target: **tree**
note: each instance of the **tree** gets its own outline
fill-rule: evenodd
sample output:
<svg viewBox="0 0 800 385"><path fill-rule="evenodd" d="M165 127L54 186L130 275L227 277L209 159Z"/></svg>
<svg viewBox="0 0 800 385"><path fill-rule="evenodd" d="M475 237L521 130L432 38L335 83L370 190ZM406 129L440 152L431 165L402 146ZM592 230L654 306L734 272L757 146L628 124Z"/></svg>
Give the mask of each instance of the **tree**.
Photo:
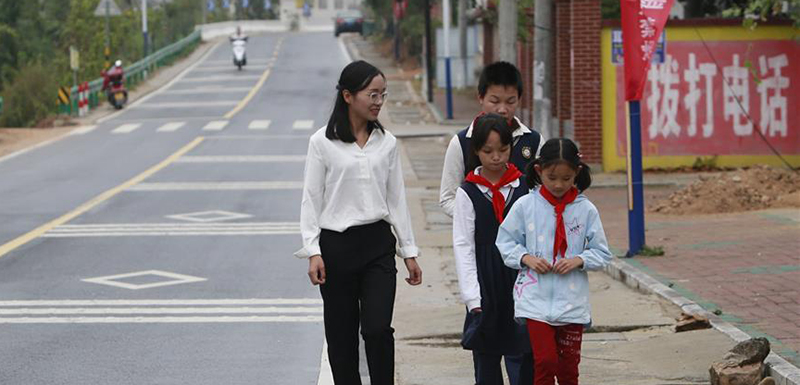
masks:
<svg viewBox="0 0 800 385"><path fill-rule="evenodd" d="M770 18L783 17L787 17L792 19L796 27L800 27L800 0L747 0L740 1L723 11L723 15L727 17L740 17L744 18L744 25L748 27L755 27L759 21L764 21Z"/></svg>

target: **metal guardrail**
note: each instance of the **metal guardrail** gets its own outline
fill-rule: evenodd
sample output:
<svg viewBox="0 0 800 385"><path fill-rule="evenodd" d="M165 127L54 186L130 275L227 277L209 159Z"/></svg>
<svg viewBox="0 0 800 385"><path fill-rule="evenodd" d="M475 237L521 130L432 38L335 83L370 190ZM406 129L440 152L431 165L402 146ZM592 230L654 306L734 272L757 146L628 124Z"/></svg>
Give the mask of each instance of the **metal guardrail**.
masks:
<svg viewBox="0 0 800 385"><path fill-rule="evenodd" d="M127 88L132 89L139 83L145 80L152 71L160 67L171 64L174 60L188 49L199 43L201 39L201 34L198 29L191 34L176 42L167 46L144 58L128 66L124 66L125 82ZM101 90L104 78L100 77L89 82L89 107L94 108L104 99ZM78 112L78 86L73 86L70 90L70 105L61 105L59 108L59 113L64 114L73 114Z"/></svg>

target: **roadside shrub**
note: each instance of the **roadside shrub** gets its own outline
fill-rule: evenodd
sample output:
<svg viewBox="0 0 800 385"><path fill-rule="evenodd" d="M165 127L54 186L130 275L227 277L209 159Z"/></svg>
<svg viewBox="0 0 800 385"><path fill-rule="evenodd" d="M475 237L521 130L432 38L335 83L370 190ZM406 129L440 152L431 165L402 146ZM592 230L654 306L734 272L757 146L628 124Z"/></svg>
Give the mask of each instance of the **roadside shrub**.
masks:
<svg viewBox="0 0 800 385"><path fill-rule="evenodd" d="M57 98L58 85L53 78L53 71L42 64L33 64L22 67L14 79L3 91L4 105L2 114L0 116L0 127L31 127L54 111Z"/></svg>

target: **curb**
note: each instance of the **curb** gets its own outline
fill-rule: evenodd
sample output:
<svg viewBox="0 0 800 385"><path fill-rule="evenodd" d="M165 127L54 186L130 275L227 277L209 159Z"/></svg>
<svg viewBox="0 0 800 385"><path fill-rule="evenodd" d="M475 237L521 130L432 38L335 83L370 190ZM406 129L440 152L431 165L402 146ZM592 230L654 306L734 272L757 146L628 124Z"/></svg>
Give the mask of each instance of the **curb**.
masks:
<svg viewBox="0 0 800 385"><path fill-rule="evenodd" d="M629 184L622 182L602 182L594 183L594 180L591 186L593 188L627 188ZM641 184L645 187L669 187L682 186L679 182L671 182L665 181L663 182L644 182Z"/></svg>
<svg viewBox="0 0 800 385"><path fill-rule="evenodd" d="M604 270L609 275L627 286L642 292L656 294L680 307L683 312L690 314L697 314L708 318L712 326L717 330L725 334L735 341L740 342L751 338L751 336L692 301L645 273L618 258L614 258ZM777 385L800 385L800 369L771 351L765 361L767 369L767 374L775 379Z"/></svg>

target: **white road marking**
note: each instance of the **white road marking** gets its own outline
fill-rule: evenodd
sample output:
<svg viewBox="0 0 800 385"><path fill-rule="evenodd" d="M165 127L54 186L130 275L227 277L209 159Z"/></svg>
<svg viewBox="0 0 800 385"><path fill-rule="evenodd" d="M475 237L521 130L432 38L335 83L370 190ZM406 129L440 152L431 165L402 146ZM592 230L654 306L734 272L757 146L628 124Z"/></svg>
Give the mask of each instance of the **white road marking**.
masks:
<svg viewBox="0 0 800 385"><path fill-rule="evenodd" d="M327 341L323 339L323 345L322 350L320 367L317 385L334 385L330 363L328 357L328 351Z"/></svg>
<svg viewBox="0 0 800 385"><path fill-rule="evenodd" d="M198 223L148 224L112 224L64 225L57 227L40 236L46 238L102 237L147 236L197 236L220 235L285 235L300 234L300 224L296 223Z"/></svg>
<svg viewBox="0 0 800 385"><path fill-rule="evenodd" d="M295 121L292 128L296 130L305 130L312 129L314 125L314 121L312 120L298 120L296 121Z"/></svg>
<svg viewBox="0 0 800 385"><path fill-rule="evenodd" d="M0 308L0 316L11 315L107 315L160 314L266 314L274 313L299 314L318 314L323 312L323 308L318 306L310 307L285 307L274 306L270 307L158 307L119 307L105 308L101 307L79 308L62 307L58 308Z"/></svg>
<svg viewBox="0 0 800 385"><path fill-rule="evenodd" d="M199 69L207 68L215 66L224 65L229 65L227 68L234 70L236 67L233 65L232 60L207 60L201 63L205 65L197 67ZM248 65L243 68L247 68L252 65L257 66L264 66L272 63L275 60L270 58L262 59L256 59L248 58Z"/></svg>
<svg viewBox="0 0 800 385"><path fill-rule="evenodd" d="M171 122L163 125L156 130L158 132L173 132L184 126L187 122Z"/></svg>
<svg viewBox="0 0 800 385"><path fill-rule="evenodd" d="M220 121L213 121L209 122L206 126L203 127L203 130L208 131L219 131L223 129L227 126L228 122L227 120L224 120Z"/></svg>
<svg viewBox="0 0 800 385"><path fill-rule="evenodd" d="M124 134L129 133L141 127L141 123L127 123L129 124L124 124L118 127L112 131L111 132L115 134Z"/></svg>
<svg viewBox="0 0 800 385"><path fill-rule="evenodd" d="M202 66L195 69L194 72L221 72L225 73L237 71L235 66L229 65L220 65L218 66ZM251 65L251 63L247 63L249 64L243 68L247 70L263 71L268 66L264 64L273 64L271 63L267 63L260 65Z"/></svg>
<svg viewBox="0 0 800 385"><path fill-rule="evenodd" d="M116 228L129 229L134 228L175 228L179 227L198 228L242 228L263 226L264 227L288 227L299 226L299 222L238 222L236 223L136 223L120 224L116 223L108 224L67 224L56 227L59 229L94 229Z"/></svg>
<svg viewBox="0 0 800 385"><path fill-rule="evenodd" d="M195 95L193 94L226 93L244 93L250 91L251 87L232 87L212 86L207 87L197 87L164 91L162 94L188 94Z"/></svg>
<svg viewBox="0 0 800 385"><path fill-rule="evenodd" d="M178 163L270 163L293 162L304 162L307 156L303 155L254 155L252 156L185 156L175 161Z"/></svg>
<svg viewBox="0 0 800 385"><path fill-rule="evenodd" d="M213 317L203 316L191 317L193 316L181 317L147 317L137 316L135 317L28 317L12 318L0 317L0 324L108 324L131 323L318 323L323 321L323 316L219 316Z"/></svg>
<svg viewBox="0 0 800 385"><path fill-rule="evenodd" d="M353 61L353 60L349 52L346 47L344 42L342 38L339 38L338 41L339 46L341 50L342 54L345 63L349 63Z"/></svg>
<svg viewBox="0 0 800 385"><path fill-rule="evenodd" d="M204 141L205 140L265 140L288 139L300 140L306 142L308 141L308 136L304 135L296 134L282 134L277 135L273 134L252 134L250 135L217 135L205 137Z"/></svg>
<svg viewBox="0 0 800 385"><path fill-rule="evenodd" d="M250 298L248 299L158 299L124 300L115 299L109 300L10 300L0 301L0 307L12 307L17 306L21 307L44 306L50 307L65 306L260 306L283 305L322 305L322 300L313 298Z"/></svg>
<svg viewBox="0 0 800 385"><path fill-rule="evenodd" d="M268 129L271 124L271 120L254 120L249 124L248 128L252 130L264 130Z"/></svg>
<svg viewBox="0 0 800 385"><path fill-rule="evenodd" d="M229 220L249 218L253 216L252 215L221 210L210 210L206 211L169 215L165 216L166 218L186 221L203 223L227 221Z"/></svg>
<svg viewBox="0 0 800 385"><path fill-rule="evenodd" d="M190 83L222 82L241 80L247 80L247 81L260 79L262 77L259 75L227 75L223 76L206 76L186 78L182 79L182 82Z"/></svg>
<svg viewBox="0 0 800 385"><path fill-rule="evenodd" d="M270 182L219 182L215 183L211 182L182 182L146 183L141 183L128 189L127 191L198 191L221 190L274 190L303 189L303 181L272 181Z"/></svg>
<svg viewBox="0 0 800 385"><path fill-rule="evenodd" d="M85 126L79 127L73 130L68 134L70 135L83 135L93 131L98 127L95 125L88 125L90 126Z"/></svg>
<svg viewBox="0 0 800 385"><path fill-rule="evenodd" d="M225 107L236 104L240 101L223 100L219 101L197 101L175 102L163 102L148 104L143 104L139 106L139 108L150 109L183 108L215 107Z"/></svg>
<svg viewBox="0 0 800 385"><path fill-rule="evenodd" d="M269 235L294 235L301 234L301 230L273 230L230 230L224 231L220 230L188 231L174 231L164 230L144 232L97 232L75 233L48 233L42 236L44 238L68 238L111 237L128 237L137 236L141 237L170 236L223 236L221 235L236 236Z"/></svg>
<svg viewBox="0 0 800 385"><path fill-rule="evenodd" d="M311 298L254 298L250 299L183 299L105 300L16 300L0 301L0 324L110 324L139 323L318 323L323 321L322 300Z"/></svg>
<svg viewBox="0 0 800 385"><path fill-rule="evenodd" d="M84 282L100 284L134 290L146 289L173 285L205 281L208 279L158 270L148 270L144 271L136 272L107 276L84 279L80 280ZM144 284L136 284L119 281L126 278L141 277L142 276L157 276L169 279L163 281Z"/></svg>

